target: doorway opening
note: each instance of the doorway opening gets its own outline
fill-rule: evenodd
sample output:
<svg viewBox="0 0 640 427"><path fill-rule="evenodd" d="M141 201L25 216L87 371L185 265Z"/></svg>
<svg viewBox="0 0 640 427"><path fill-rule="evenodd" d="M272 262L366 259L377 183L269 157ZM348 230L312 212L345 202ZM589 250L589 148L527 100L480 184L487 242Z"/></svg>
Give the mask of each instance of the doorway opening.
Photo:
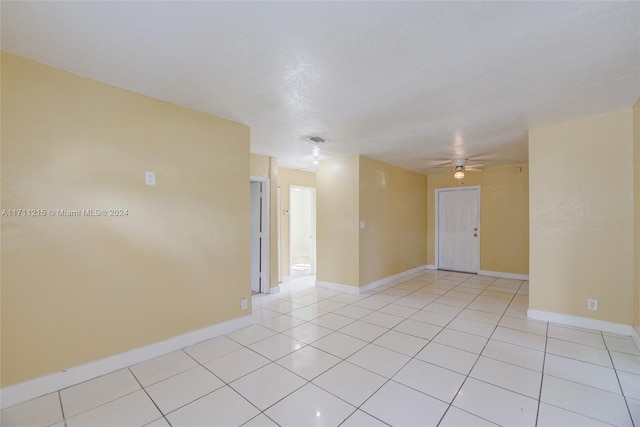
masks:
<svg viewBox="0 0 640 427"><path fill-rule="evenodd" d="M309 187L291 185L290 190L289 205L290 203L289 215L290 219L289 224L290 274L292 279L316 274L316 205L315 188Z"/></svg>
<svg viewBox="0 0 640 427"><path fill-rule="evenodd" d="M252 294L270 292L269 277L269 178L251 177L250 181L251 231L251 251L251 288Z"/></svg>
<svg viewBox="0 0 640 427"><path fill-rule="evenodd" d="M446 270L457 271L471 273L477 273L479 269L480 253L480 186L440 189L436 190L436 268Z"/></svg>

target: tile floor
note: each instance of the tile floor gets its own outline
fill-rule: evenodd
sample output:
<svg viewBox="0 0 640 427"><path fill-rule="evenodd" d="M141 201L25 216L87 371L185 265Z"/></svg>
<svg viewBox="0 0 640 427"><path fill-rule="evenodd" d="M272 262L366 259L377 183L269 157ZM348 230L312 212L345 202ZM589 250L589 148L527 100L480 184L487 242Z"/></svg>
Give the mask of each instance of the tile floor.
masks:
<svg viewBox="0 0 640 427"><path fill-rule="evenodd" d="M314 287L312 278L298 279L277 295L254 295L252 326L1 411L2 426L227 426L421 426L425 425L458 426L502 425L507 426L576 426L599 425L640 426L640 352L632 338L527 320L528 282L432 270L399 284L357 296Z"/></svg>

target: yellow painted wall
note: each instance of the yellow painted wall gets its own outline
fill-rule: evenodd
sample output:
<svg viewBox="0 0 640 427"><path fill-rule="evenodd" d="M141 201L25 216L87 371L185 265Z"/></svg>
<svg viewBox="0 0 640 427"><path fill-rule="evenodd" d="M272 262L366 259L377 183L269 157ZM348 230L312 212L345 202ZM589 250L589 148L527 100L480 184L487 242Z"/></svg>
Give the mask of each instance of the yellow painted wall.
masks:
<svg viewBox="0 0 640 427"><path fill-rule="evenodd" d="M634 177L634 234L635 238L634 249L634 297L635 295L634 325L638 334L640 335L640 97L633 108L633 127Z"/></svg>
<svg viewBox="0 0 640 427"><path fill-rule="evenodd" d="M278 164L276 158L250 153L250 176L256 177L269 178L270 187L270 191L269 195L270 199L269 214L270 225L269 230L269 282L271 287L278 287L278 258L277 235L277 204L278 172Z"/></svg>
<svg viewBox="0 0 640 427"><path fill-rule="evenodd" d="M240 298L250 298L249 203L249 129L242 125L148 98L7 54L2 54L1 147L3 208L56 209L127 209L128 217L76 217L2 216L1 324L2 330L2 387L105 357L248 314L240 310ZM144 185L144 171L156 171L157 186Z"/></svg>
<svg viewBox="0 0 640 427"><path fill-rule="evenodd" d="M487 168L482 172L468 172L463 180L455 180L452 172L428 175L428 223L427 264L435 264L436 243L435 238L435 189L468 186L480 186L481 199L480 224L480 270L517 274L529 274L529 193L528 189L529 177L527 163L507 166ZM514 172L517 167L522 168L520 173Z"/></svg>
<svg viewBox="0 0 640 427"><path fill-rule="evenodd" d="M358 227L359 215L359 156L350 156L321 161L317 167L316 176L316 191L317 269L317 280L321 281L359 287L359 231Z"/></svg>
<svg viewBox="0 0 640 427"><path fill-rule="evenodd" d="M633 250L633 127L631 110L612 113L530 130L529 137L530 184L530 308L625 324L633 324L633 277L634 273ZM599 299L598 311L589 311L586 307L588 298Z"/></svg>
<svg viewBox="0 0 640 427"><path fill-rule="evenodd" d="M282 277L290 277L290 237L289 230L290 224L288 215L284 215L284 211L290 208L290 186L295 185L316 188L316 177L314 173L287 168L280 167L278 171L279 175L278 180L281 191L280 202L281 202L279 215L281 220L280 227L280 265Z"/></svg>
<svg viewBox="0 0 640 427"><path fill-rule="evenodd" d="M360 193L359 206L359 219L365 221L365 229L359 231L359 282L361 286L425 265L427 258L427 176L423 175L366 157L361 155L359 162L359 189Z"/></svg>

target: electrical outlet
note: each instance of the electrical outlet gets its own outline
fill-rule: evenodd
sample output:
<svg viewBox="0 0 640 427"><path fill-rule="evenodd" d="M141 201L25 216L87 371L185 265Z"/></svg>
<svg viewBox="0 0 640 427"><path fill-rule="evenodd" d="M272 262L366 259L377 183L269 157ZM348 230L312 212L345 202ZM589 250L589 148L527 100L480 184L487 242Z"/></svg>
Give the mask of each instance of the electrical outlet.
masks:
<svg viewBox="0 0 640 427"><path fill-rule="evenodd" d="M598 307L598 301L595 299L588 299L587 302L587 308L588 310L597 311Z"/></svg>
<svg viewBox="0 0 640 427"><path fill-rule="evenodd" d="M245 298L241 299L241 309L243 310L247 310L248 306L247 300L248 299Z"/></svg>

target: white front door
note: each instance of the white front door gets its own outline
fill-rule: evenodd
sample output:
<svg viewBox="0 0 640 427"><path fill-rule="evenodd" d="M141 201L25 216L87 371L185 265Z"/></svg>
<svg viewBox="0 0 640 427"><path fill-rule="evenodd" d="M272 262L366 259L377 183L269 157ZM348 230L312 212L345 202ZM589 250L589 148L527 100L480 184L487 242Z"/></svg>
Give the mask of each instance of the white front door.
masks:
<svg viewBox="0 0 640 427"><path fill-rule="evenodd" d="M251 196L251 288L253 292L260 292L261 290L260 284L261 274L261 247L262 239L261 220L262 216L261 212L262 204L261 202L262 182L250 182Z"/></svg>
<svg viewBox="0 0 640 427"><path fill-rule="evenodd" d="M437 212L438 248L438 269L477 273L479 269L479 200L479 188L463 188L461 189L447 189L437 190L437 198L438 208Z"/></svg>

